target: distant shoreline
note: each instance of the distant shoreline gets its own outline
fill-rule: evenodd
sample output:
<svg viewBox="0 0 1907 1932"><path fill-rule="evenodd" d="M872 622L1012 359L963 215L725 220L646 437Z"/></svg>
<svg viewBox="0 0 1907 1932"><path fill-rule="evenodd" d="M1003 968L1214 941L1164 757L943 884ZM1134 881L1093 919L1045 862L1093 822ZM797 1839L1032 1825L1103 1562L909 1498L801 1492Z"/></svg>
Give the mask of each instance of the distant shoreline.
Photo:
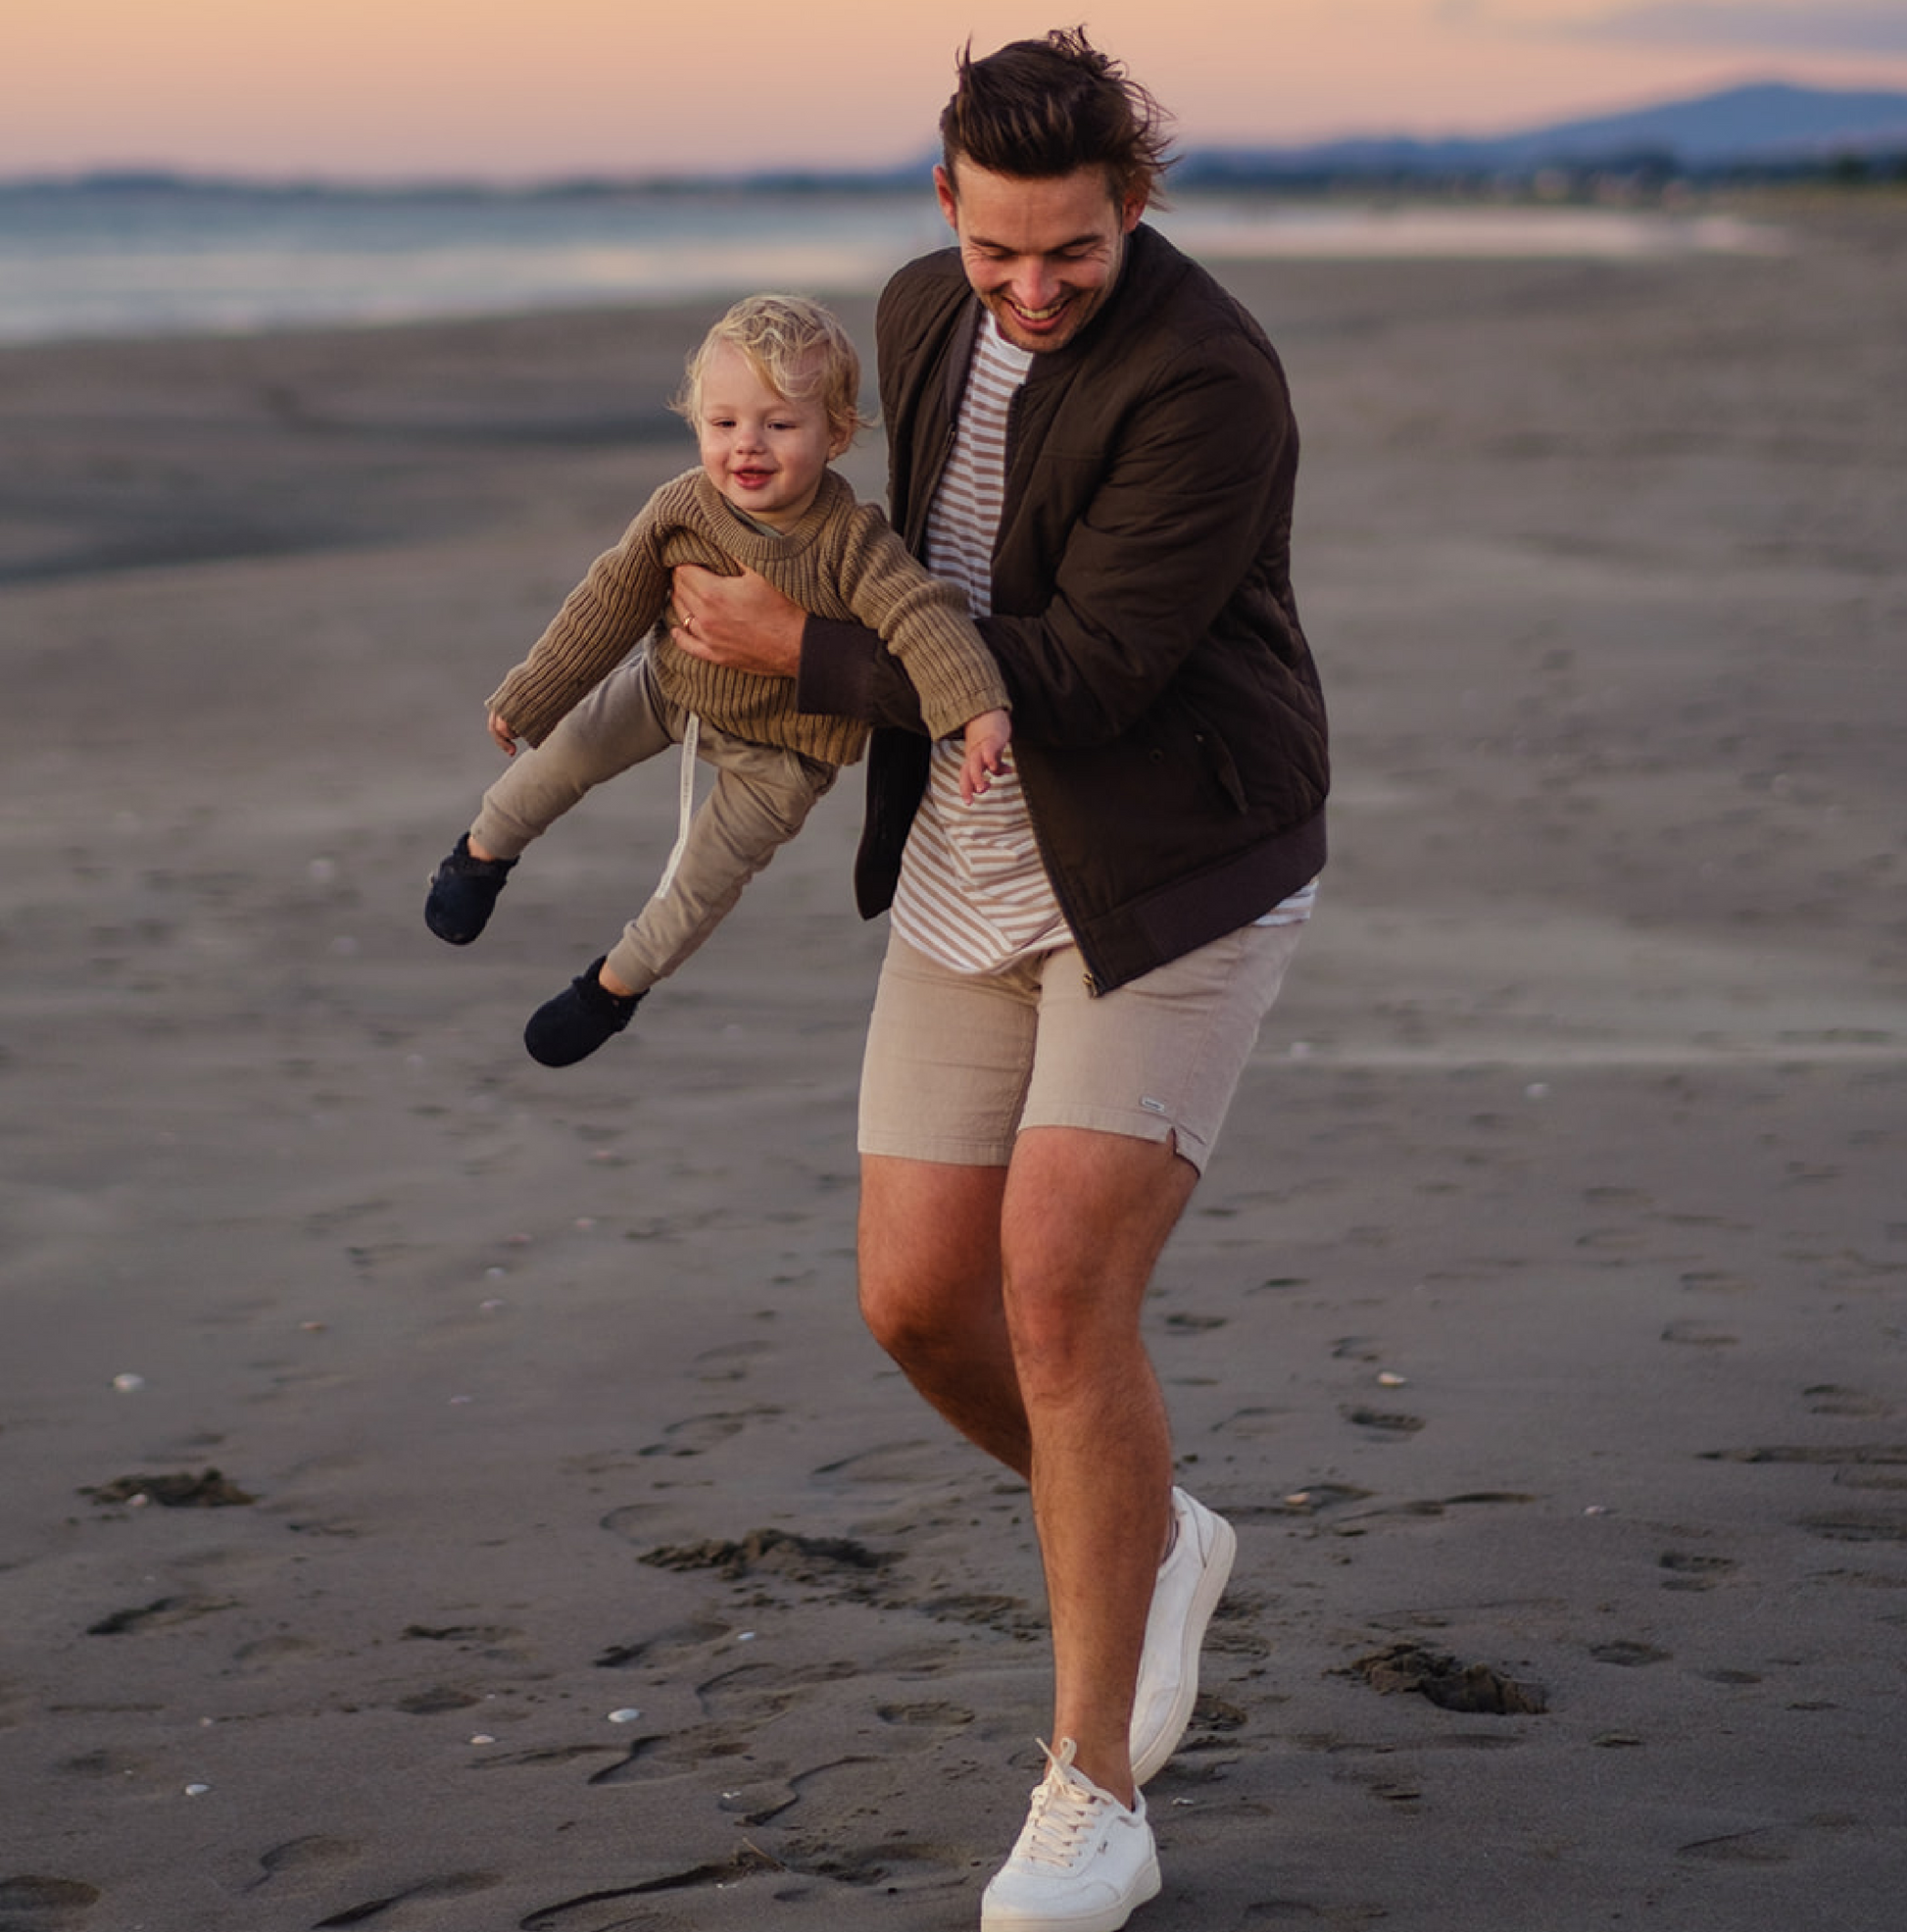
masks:
<svg viewBox="0 0 1907 1932"><path fill-rule="evenodd" d="M359 327L473 317L731 299L751 289L779 286L828 298L874 292L899 264L944 245L948 235L930 195L914 187L852 193L783 188L660 193L326 190L171 183L166 177L118 175L81 187L0 190L0 343L199 335L230 337L287 328ZM1782 238L1709 196L1607 181L1586 195L1557 183L1485 193L1426 189L1300 194L1242 187L1179 192L1154 218L1164 232L1201 260L1541 258L1644 259L1695 252L1770 252Z"/></svg>
<svg viewBox="0 0 1907 1932"><path fill-rule="evenodd" d="M1563 158L1539 164L1381 161L1328 164L1216 151L1186 156L1167 182L1171 203L1253 195L1303 201L1383 197L1475 205L1674 201L1692 196L1724 202L1742 195L1785 192L1883 198L1907 193L1907 136L1900 152L1687 167L1662 155ZM0 199L170 196L217 202L524 206L641 201L730 203L740 198L872 198L930 193L932 156L903 166L866 172L777 171L749 175L579 175L513 182L455 177L367 180L315 176L283 178L145 169L108 169L0 176Z"/></svg>

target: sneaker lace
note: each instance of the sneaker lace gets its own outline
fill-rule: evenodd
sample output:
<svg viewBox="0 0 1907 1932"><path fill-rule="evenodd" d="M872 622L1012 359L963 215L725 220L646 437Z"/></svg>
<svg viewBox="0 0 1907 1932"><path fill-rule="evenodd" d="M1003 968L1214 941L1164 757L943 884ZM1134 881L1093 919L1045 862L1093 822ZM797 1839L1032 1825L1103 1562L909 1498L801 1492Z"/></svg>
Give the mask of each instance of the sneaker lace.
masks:
<svg viewBox="0 0 1907 1932"><path fill-rule="evenodd" d="M1030 1861L1062 1868L1073 1864L1106 1801L1069 1771L1075 1746L1067 1739L1058 1755L1043 1743L1051 1766L1047 1778L1036 1789L1018 1855Z"/></svg>

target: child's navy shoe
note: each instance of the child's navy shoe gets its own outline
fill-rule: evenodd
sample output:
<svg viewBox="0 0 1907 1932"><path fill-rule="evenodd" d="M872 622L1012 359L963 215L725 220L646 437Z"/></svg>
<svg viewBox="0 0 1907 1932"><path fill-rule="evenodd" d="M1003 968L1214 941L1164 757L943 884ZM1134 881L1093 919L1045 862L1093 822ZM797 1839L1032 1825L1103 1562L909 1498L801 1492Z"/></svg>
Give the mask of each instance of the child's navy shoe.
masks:
<svg viewBox="0 0 1907 1932"><path fill-rule="evenodd" d="M426 925L438 937L454 945L469 944L483 931L515 860L481 860L470 854L465 833L432 874L424 911Z"/></svg>
<svg viewBox="0 0 1907 1932"><path fill-rule="evenodd" d="M523 1039L530 1056L547 1066L564 1066L581 1061L625 1028L644 995L616 996L603 987L598 977L606 959L598 959L571 982L569 987L540 1008L527 1022Z"/></svg>

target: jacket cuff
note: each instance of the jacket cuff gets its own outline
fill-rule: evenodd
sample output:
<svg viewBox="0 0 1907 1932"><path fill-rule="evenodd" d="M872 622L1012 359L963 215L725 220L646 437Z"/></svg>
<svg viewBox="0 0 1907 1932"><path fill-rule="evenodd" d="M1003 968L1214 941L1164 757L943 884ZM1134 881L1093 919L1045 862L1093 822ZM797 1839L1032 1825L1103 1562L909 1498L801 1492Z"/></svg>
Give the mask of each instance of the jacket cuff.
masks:
<svg viewBox="0 0 1907 1932"><path fill-rule="evenodd" d="M851 621L808 616L804 628L801 661L797 675L797 705L800 712L833 714L869 723L922 729L918 694L886 648L879 633Z"/></svg>

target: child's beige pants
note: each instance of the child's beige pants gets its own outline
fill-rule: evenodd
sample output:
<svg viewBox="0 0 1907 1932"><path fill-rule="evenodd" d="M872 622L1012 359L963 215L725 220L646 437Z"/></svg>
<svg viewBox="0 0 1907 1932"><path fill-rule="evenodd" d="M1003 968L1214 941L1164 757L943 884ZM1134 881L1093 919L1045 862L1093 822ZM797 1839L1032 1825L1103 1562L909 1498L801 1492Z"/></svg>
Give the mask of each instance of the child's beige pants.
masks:
<svg viewBox="0 0 1907 1932"><path fill-rule="evenodd" d="M715 769L713 789L687 822L665 890L651 899L607 957L611 973L639 992L669 974L702 945L778 848L799 831L812 806L832 785L840 768L793 752L738 739L702 719L697 721L695 756ZM485 796L470 838L498 858L514 858L595 786L685 740L690 715L659 692L645 651L617 669L564 718L539 747L523 747Z"/></svg>

